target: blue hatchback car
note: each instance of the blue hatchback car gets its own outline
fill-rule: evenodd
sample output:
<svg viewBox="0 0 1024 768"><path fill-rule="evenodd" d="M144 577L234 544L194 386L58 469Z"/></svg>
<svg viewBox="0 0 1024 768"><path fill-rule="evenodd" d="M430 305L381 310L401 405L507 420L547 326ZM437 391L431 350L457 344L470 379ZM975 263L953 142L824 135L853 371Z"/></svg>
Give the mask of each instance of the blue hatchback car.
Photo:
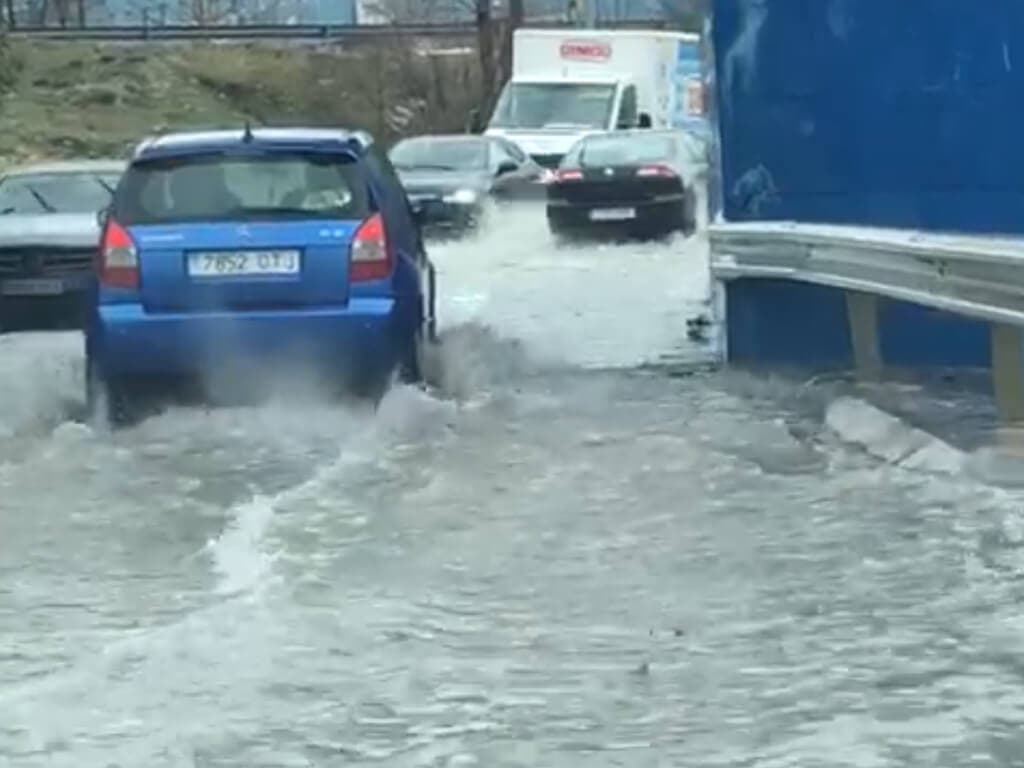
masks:
<svg viewBox="0 0 1024 768"><path fill-rule="evenodd" d="M94 413L101 403L114 423L135 419L140 406L157 393L193 392L208 396L211 382L228 381L249 385L316 372L320 380L379 397L397 372L407 381L419 381L423 348L434 336L435 280L415 218L399 180L384 151L366 133L310 129L244 129L234 131L180 133L147 140L137 148L104 216L95 289L86 326L87 400Z"/></svg>

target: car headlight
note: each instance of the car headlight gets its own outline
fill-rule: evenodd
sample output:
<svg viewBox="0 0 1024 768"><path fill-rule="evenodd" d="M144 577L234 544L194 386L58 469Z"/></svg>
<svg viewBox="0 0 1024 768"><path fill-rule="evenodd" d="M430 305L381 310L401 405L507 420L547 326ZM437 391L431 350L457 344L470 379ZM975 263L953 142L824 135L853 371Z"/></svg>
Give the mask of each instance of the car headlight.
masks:
<svg viewBox="0 0 1024 768"><path fill-rule="evenodd" d="M460 189L445 196L443 200L447 203L452 203L462 205L474 205L479 199L479 193L472 189Z"/></svg>

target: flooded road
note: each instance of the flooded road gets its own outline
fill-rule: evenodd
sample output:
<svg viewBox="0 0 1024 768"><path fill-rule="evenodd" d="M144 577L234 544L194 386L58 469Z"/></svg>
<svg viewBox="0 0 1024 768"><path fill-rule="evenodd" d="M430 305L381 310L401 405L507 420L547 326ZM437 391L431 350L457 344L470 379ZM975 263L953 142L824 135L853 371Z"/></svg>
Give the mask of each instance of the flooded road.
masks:
<svg viewBox="0 0 1024 768"><path fill-rule="evenodd" d="M686 338L686 319L706 310L707 278L701 239L671 244L552 250L541 217L523 211L479 241L439 247L442 344L436 393L394 389L378 410L285 399L258 409L174 410L116 435L94 432L72 420L80 400L81 342L72 335L0 337L0 765L21 768L270 768L300 766L1011 766L1024 754L1021 583L1024 560L1024 493L994 479L987 464L886 415L842 382L794 382L694 370L711 350ZM919 419L985 411L970 396L888 389L883 397L916 407Z"/></svg>

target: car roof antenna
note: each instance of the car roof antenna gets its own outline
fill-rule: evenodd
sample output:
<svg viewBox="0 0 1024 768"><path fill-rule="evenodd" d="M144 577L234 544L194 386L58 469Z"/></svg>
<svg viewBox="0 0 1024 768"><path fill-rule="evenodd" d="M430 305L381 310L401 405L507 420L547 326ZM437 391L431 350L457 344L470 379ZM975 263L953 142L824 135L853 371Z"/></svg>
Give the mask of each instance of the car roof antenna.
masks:
<svg viewBox="0 0 1024 768"><path fill-rule="evenodd" d="M246 120L244 128L243 138L243 142L247 143L251 143L254 139L252 131L250 122Z"/></svg>

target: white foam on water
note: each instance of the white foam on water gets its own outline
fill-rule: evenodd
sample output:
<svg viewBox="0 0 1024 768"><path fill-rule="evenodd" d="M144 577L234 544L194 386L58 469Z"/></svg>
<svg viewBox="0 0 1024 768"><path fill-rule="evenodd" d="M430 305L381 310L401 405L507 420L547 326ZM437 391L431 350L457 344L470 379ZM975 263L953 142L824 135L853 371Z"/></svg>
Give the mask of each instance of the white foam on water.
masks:
<svg viewBox="0 0 1024 768"><path fill-rule="evenodd" d="M469 240L431 244L428 249L438 271L439 325L444 330L469 326L491 329L497 336L524 344L533 359L546 365L569 365L588 368L627 368L654 362L683 351L702 360L714 358L710 350L695 347L687 341L687 319L708 311L710 288L706 238L701 235L658 243L556 245L547 228L543 204L516 206L496 213L489 228Z"/></svg>
<svg viewBox="0 0 1024 768"><path fill-rule="evenodd" d="M69 405L82 401L84 385L83 342L81 333L74 332L60 333L39 332L0 335L0 410L0 439L28 431L36 431L54 427L68 417Z"/></svg>
<svg viewBox="0 0 1024 768"><path fill-rule="evenodd" d="M69 666L0 690L0 711L5 712L5 725L25 730L18 749L43 755L55 748L57 753L46 757L49 765L62 765L60 745L78 741L78 737L89 733L89 746L71 750L79 762L87 756L126 760L123 764L153 764L154 754L205 727L204 721L221 705L197 696L201 692L230 690L232 696L259 696L258 687L270 676L269 665L288 630L273 589L283 583L274 566L287 554L275 529L287 515L313 505L327 485L345 484L344 477L368 463L376 463L402 444L419 441L449 427L457 406L414 387L393 387L374 411L354 410L347 421L336 457L323 463L305 479L276 493L258 492L222 512L223 526L198 555L208 558L212 582L209 604L186 613L170 623L121 632L98 651L83 655ZM171 422L176 418L179 437L208 423L205 413L183 409L148 426L151 431L167 439ZM212 421L222 428L245 415L225 409ZM83 702L101 689L107 692L102 705L86 706ZM130 702L131 712L120 713L112 709L114 701ZM264 421L274 424L280 418L264 414ZM304 418L315 418L315 412L306 412Z"/></svg>
<svg viewBox="0 0 1024 768"><path fill-rule="evenodd" d="M909 469L944 475L957 475L965 472L968 466L969 455L931 434L907 424L897 417L863 400L851 397L840 397L829 404L826 411L826 424L841 440L861 446L869 453L889 463Z"/></svg>

